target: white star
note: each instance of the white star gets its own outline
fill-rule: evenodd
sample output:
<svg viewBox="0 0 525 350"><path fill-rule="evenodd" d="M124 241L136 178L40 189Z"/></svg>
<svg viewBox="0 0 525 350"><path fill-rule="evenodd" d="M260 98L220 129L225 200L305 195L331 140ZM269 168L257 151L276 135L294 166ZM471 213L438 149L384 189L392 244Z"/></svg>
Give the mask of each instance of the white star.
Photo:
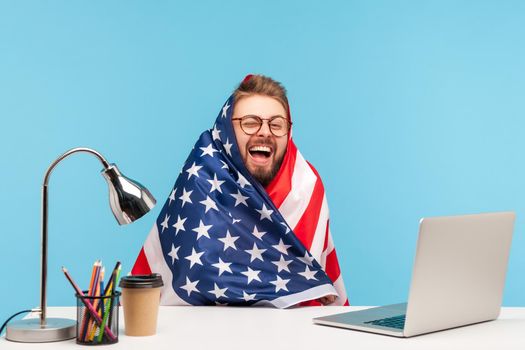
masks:
<svg viewBox="0 0 525 350"><path fill-rule="evenodd" d="M175 232L176 236L180 230L185 231L184 222L185 222L187 218L181 218L178 214L178 217L177 222L172 226L176 228L176 234Z"/></svg>
<svg viewBox="0 0 525 350"><path fill-rule="evenodd" d="M239 172L238 173L238 178L237 183L243 188L247 185L251 185L243 175Z"/></svg>
<svg viewBox="0 0 525 350"><path fill-rule="evenodd" d="M288 265L293 261L291 260L285 260L283 255L281 253L280 260L278 261L272 261L272 263L276 265L278 269L278 273L284 270L288 272L290 272Z"/></svg>
<svg viewBox="0 0 525 350"><path fill-rule="evenodd" d="M161 233L166 229L168 228L168 223L170 216L166 214L164 221L161 223L161 227L162 227Z"/></svg>
<svg viewBox="0 0 525 350"><path fill-rule="evenodd" d="M190 196L193 191L194 190L188 191L186 191L184 187L183 190L183 195L178 198L182 200L182 204L181 207L184 207L185 203L192 203Z"/></svg>
<svg viewBox="0 0 525 350"><path fill-rule="evenodd" d="M229 167L228 166L224 161L220 160L220 162L224 165L220 168L223 169L228 169L229 171Z"/></svg>
<svg viewBox="0 0 525 350"><path fill-rule="evenodd" d="M252 280L256 280L260 282L262 282L261 281L258 275L260 272L260 270L253 270L249 267L247 267L248 270L240 273L244 274L243 275L247 276L248 280L247 284L249 284Z"/></svg>
<svg viewBox="0 0 525 350"><path fill-rule="evenodd" d="M275 285L276 287L275 292L277 292L282 289L286 291L288 291L286 284L291 280L289 279L282 279L278 276L275 276L278 278L274 281L270 281L270 283Z"/></svg>
<svg viewBox="0 0 525 350"><path fill-rule="evenodd" d="M206 200L205 200L198 202L206 206L205 213L207 213L210 208L212 208L218 211L218 209L215 202L208 196L207 196Z"/></svg>
<svg viewBox="0 0 525 350"><path fill-rule="evenodd" d="M287 249L292 246L290 245L285 245L281 238L278 245L272 245L275 249L284 254L288 255Z"/></svg>
<svg viewBox="0 0 525 350"><path fill-rule="evenodd" d="M225 288L221 289L216 285L218 284L214 283L214 290L209 291L209 293L214 294L216 298L217 299L221 297L226 297L225 293L228 288Z"/></svg>
<svg viewBox="0 0 525 350"><path fill-rule="evenodd" d="M228 215L232 218L232 224L234 224L242 221L240 220L242 219L237 219L233 218L233 217L229 211Z"/></svg>
<svg viewBox="0 0 525 350"><path fill-rule="evenodd" d="M167 205L171 205L171 202L175 200L176 200L175 193L176 195L176 190L178 189L174 188L171 193L169 197L169 204Z"/></svg>
<svg viewBox="0 0 525 350"><path fill-rule="evenodd" d="M200 292L196 287L200 280L192 281L187 277L186 278L186 284L180 287L181 289L185 289L187 291L188 295L188 297L190 296L191 292L195 291L196 292Z"/></svg>
<svg viewBox="0 0 525 350"><path fill-rule="evenodd" d="M195 162L193 162L192 166L185 171L188 173L188 180L190 179L192 175L198 177L199 177L198 170L199 170L203 167L201 166L197 166Z"/></svg>
<svg viewBox="0 0 525 350"><path fill-rule="evenodd" d="M227 110L229 109L230 105L229 106L227 102L222 109L222 117L224 117L224 119L227 115Z"/></svg>
<svg viewBox="0 0 525 350"><path fill-rule="evenodd" d="M195 232L197 232L197 241L200 237L204 236L208 238L210 238L208 231L213 225L204 225L201 219L199 225L199 226L195 228L191 229Z"/></svg>
<svg viewBox="0 0 525 350"><path fill-rule="evenodd" d="M218 190L218 192L222 193L222 190L220 186L226 181L221 181L217 179L217 176L215 172L213 180L207 180L212 186L211 185L210 193L211 193L216 190Z"/></svg>
<svg viewBox="0 0 525 350"><path fill-rule="evenodd" d="M243 204L246 206L248 206L247 202L245 201L250 197L245 196L244 197L238 189L237 190L237 194L234 194L230 193L231 196L235 198L235 202L234 207L242 203Z"/></svg>
<svg viewBox="0 0 525 350"><path fill-rule="evenodd" d="M262 240L262 237L265 233L266 235L266 232L262 232L258 231L257 227L255 226L254 225L254 229L252 233L252 234L258 238L260 240Z"/></svg>
<svg viewBox="0 0 525 350"><path fill-rule="evenodd" d="M232 156L231 151L231 146L232 148L233 144L229 143L229 140L227 137L226 143L223 144L224 147L226 151L229 156Z"/></svg>
<svg viewBox="0 0 525 350"><path fill-rule="evenodd" d="M188 256L187 256L184 258L190 261L190 269L192 268L194 264L196 264L203 265L200 259L201 255L202 255L205 253L203 252L196 253L195 248L192 248L192 254Z"/></svg>
<svg viewBox="0 0 525 350"><path fill-rule="evenodd" d="M289 227L285 222L281 222L281 226L282 224L286 229L285 235L286 233L287 235L290 231L290 228Z"/></svg>
<svg viewBox="0 0 525 350"><path fill-rule="evenodd" d="M256 295L255 293L253 294L249 294L244 291L243 292L243 297L240 299L243 299L248 302L249 301L254 300Z"/></svg>
<svg viewBox="0 0 525 350"><path fill-rule="evenodd" d="M227 248L232 248L237 251L237 247L235 246L235 242L238 238L239 240L239 236L231 236L229 232L229 230L227 230L226 236L223 238L219 238L218 240L222 241L224 245L224 250L225 252Z"/></svg>
<svg viewBox="0 0 525 350"><path fill-rule="evenodd" d="M172 245L171 251L167 254L172 258L172 264L173 264L175 260L179 260L178 253L179 248L180 250L180 246L175 248L173 244Z"/></svg>
<svg viewBox="0 0 525 350"><path fill-rule="evenodd" d="M263 258L262 257L262 253L266 251L268 249L259 249L256 244L254 241L253 248L250 250L244 250L249 253L251 257L250 258L250 262L252 262L256 259L258 259L264 262Z"/></svg>
<svg viewBox="0 0 525 350"><path fill-rule="evenodd" d="M298 260L299 260L305 264L309 266L313 266L313 262L314 260L313 256L309 255L308 251L305 251L305 253L304 257L299 257Z"/></svg>
<svg viewBox="0 0 525 350"><path fill-rule="evenodd" d="M303 272L299 272L298 274L303 276L304 277L308 280L312 279L317 280L317 278L315 278L315 273L316 275L317 271L310 270L308 266L305 266L305 271Z"/></svg>
<svg viewBox="0 0 525 350"><path fill-rule="evenodd" d="M219 275L220 277L222 273L226 271L227 272L232 273L230 266L232 263L223 262L221 258L219 256L219 262L211 265L219 269Z"/></svg>
<svg viewBox="0 0 525 350"><path fill-rule="evenodd" d="M219 135L221 131L222 130L217 129L217 127L215 124L214 127L212 131L212 134L213 140L220 140L220 136Z"/></svg>
<svg viewBox="0 0 525 350"><path fill-rule="evenodd" d="M267 208L266 207L264 203L263 204L262 209L256 209L257 213L258 211L261 216L260 219L261 221L266 218L267 219L271 221L272 221L271 216L271 215L273 212L274 211Z"/></svg>
<svg viewBox="0 0 525 350"><path fill-rule="evenodd" d="M218 152L217 150L213 148L212 144L211 143L206 147L198 147L204 152L201 154L201 158L202 157L207 154L208 155L212 157L214 152Z"/></svg>

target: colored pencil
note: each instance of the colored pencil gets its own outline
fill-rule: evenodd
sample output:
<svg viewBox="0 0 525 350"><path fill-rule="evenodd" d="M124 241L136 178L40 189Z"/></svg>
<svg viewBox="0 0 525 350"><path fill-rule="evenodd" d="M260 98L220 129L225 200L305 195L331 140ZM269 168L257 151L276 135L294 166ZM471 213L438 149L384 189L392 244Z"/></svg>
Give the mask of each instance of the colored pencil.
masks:
<svg viewBox="0 0 525 350"><path fill-rule="evenodd" d="M79 334L81 339L85 341L85 335L87 331L89 322L90 320L89 314L84 309L84 314L82 318L82 322L80 326L80 330ZM96 260L93 264L92 272L88 290L88 295L91 295L95 279L95 277L97 273L97 268L100 264L100 260Z"/></svg>
<svg viewBox="0 0 525 350"><path fill-rule="evenodd" d="M62 267L62 270L68 280L76 292L80 296L80 300L81 300L88 310L90 314L95 320L98 324L102 324L102 320L93 306L85 297L84 293L82 291L74 281L70 275L65 267ZM112 331L105 324L104 328L104 332L108 338L112 341L116 339L116 337Z"/></svg>

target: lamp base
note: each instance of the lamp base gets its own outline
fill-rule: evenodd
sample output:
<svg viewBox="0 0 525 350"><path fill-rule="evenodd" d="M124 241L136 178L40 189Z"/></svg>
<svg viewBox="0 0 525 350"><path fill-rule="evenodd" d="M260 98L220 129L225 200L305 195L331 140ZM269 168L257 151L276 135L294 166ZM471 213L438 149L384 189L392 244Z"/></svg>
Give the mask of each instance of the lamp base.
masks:
<svg viewBox="0 0 525 350"><path fill-rule="evenodd" d="M8 324L6 331L6 340L17 342L32 343L50 342L61 341L71 339L76 337L76 327L77 323L75 320L60 318L46 318L46 324L42 327L40 323L40 318L33 318L14 321Z"/></svg>

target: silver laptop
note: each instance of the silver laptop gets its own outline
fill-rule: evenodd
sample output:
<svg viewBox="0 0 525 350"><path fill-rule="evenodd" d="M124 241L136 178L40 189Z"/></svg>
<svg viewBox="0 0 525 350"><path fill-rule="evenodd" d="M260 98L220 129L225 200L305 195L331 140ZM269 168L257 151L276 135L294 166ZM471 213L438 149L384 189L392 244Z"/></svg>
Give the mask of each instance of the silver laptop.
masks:
<svg viewBox="0 0 525 350"><path fill-rule="evenodd" d="M420 221L419 235L409 294L408 302L329 316L314 318L313 322L317 324L339 327L400 337L408 337L496 319L500 311L515 217L514 212L502 212L472 215L424 218Z"/></svg>

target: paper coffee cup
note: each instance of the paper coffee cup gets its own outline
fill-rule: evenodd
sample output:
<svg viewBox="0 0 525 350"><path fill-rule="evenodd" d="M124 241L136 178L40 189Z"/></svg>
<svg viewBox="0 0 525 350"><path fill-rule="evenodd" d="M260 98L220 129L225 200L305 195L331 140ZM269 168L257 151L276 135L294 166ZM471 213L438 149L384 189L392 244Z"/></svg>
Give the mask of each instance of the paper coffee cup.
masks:
<svg viewBox="0 0 525 350"><path fill-rule="evenodd" d="M122 291L122 303L124 315L125 330L125 334L131 336L147 336L156 334L158 312L160 300L160 293L163 282L160 274L152 274L150 275L135 275L123 277L119 284Z"/></svg>

